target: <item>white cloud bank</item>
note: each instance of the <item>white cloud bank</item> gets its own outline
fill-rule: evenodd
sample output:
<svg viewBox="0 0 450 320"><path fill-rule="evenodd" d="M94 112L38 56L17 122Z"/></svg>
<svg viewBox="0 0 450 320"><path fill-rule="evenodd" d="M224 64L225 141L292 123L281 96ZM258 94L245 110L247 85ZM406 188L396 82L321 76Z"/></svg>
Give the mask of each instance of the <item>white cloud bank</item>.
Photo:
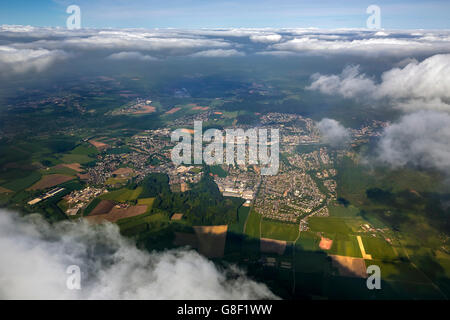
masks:
<svg viewBox="0 0 450 320"><path fill-rule="evenodd" d="M34 70L40 71L45 70L45 59L53 61L53 56L61 56L63 52L78 57L95 52L106 57L124 52L134 53L134 59L141 61L148 61L150 57L163 58L175 56L224 57L232 57L255 54L282 57L304 54L321 56L340 55L379 57L415 58L433 55L450 53L450 31L443 30L429 31L372 31L357 29L324 30L307 28L293 29L268 28L200 29L196 30L168 29L93 29L68 30L63 28L46 28L26 26L16 26L0 25L0 43L11 50L19 50L17 55L42 55L40 63L36 62L30 66L12 66L19 71L9 70L18 73ZM0 64L8 64L5 52L0 58ZM149 57L138 57L136 53ZM7 71L4 67L3 72Z"/></svg>
<svg viewBox="0 0 450 320"><path fill-rule="evenodd" d="M337 121L333 119L323 118L317 125L321 135L322 141L332 146L342 146L350 141L350 131L343 126Z"/></svg>
<svg viewBox="0 0 450 320"><path fill-rule="evenodd" d="M440 53L446 53L450 52L450 38L447 32L441 32L412 36L412 32L395 33L390 33L384 32L383 34L357 30L314 32L305 30L303 35L277 44L274 44L269 48L275 51L286 51L316 55L355 55L369 57L377 57L384 56L401 57L415 55L430 55Z"/></svg>
<svg viewBox="0 0 450 320"><path fill-rule="evenodd" d="M60 39L56 40L52 37L44 37L35 41L17 44L17 46L25 48L31 48L42 47L52 49L75 50L97 50L102 49L128 51L137 51L141 50L148 51L165 51L174 54L180 54L188 50L203 50L209 48L226 48L230 47L230 43L218 38L202 38L194 36L190 37L175 33L142 31L134 30L113 30L109 31L99 30L94 30L94 32L85 34L78 32L72 33L68 33Z"/></svg>
<svg viewBox="0 0 450 320"><path fill-rule="evenodd" d="M33 215L20 219L16 214L1 210L0 218L0 299L255 299L276 298L265 285L249 280L243 272L234 267L221 271L211 262L194 251L184 249L150 253L138 250L131 241L120 236L117 226L110 224L93 227L85 222L65 222L50 226L39 215ZM78 265L81 269L81 290L69 290L66 285L69 275L65 273L69 265Z"/></svg>
<svg viewBox="0 0 450 320"><path fill-rule="evenodd" d="M325 94L334 95L339 95L346 98L368 98L376 100L383 99L388 99L396 106L407 111L414 111L426 109L450 111L450 54L435 55L420 62L411 59L405 67L397 67L383 73L381 77L381 82L379 83L366 75L359 72L359 66L346 67L340 75L326 75L316 74L312 76L312 84L306 89L317 90Z"/></svg>

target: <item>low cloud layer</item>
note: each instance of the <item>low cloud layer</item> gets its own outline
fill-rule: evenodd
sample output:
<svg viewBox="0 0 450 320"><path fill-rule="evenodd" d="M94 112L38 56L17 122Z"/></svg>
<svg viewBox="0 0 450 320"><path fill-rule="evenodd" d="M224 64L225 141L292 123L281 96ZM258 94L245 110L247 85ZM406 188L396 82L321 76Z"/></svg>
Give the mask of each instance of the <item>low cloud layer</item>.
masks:
<svg viewBox="0 0 450 320"><path fill-rule="evenodd" d="M447 31L426 33L422 32L407 31L387 32L375 32L359 30L296 30L298 35L281 43L275 44L269 48L276 51L286 51L311 54L316 55L347 55L371 57L389 56L394 57L402 57L413 55L429 55L440 53L449 52L450 48L450 38Z"/></svg>
<svg viewBox="0 0 450 320"><path fill-rule="evenodd" d="M394 105L406 111L414 111L426 109L450 111L450 54L443 55L435 55L420 62L413 59L408 61L406 65L402 67L397 67L385 72L381 76L381 82L377 83L375 80L360 72L358 66L352 66L345 68L343 72L339 75L326 75L316 74L312 76L312 82L308 89L313 90L317 90L325 94L334 95L339 95L346 98L362 98L376 100L387 99Z"/></svg>
<svg viewBox="0 0 450 320"><path fill-rule="evenodd" d="M16 55L20 57L24 65L20 72L45 70L58 57L65 53L72 57L78 57L93 54L97 57L108 57L125 52L133 52L136 58L138 54L144 56L136 60L147 61L152 57L162 60L172 57L188 56L229 58L237 56L268 55L280 57L290 57L298 55L321 56L343 56L372 58L382 56L391 59L421 58L438 54L450 54L450 31L407 31L377 31L358 29L323 30L310 28L268 28L192 29L188 30L176 29L93 29L68 30L64 28L49 28L3 25L0 29L0 44L9 50L17 50ZM11 67L5 69L5 65L12 64L8 53L3 49L0 56L0 72L19 72ZM42 56L38 64L36 56Z"/></svg>
<svg viewBox="0 0 450 320"><path fill-rule="evenodd" d="M18 74L31 71L38 72L44 71L56 61L65 59L69 56L67 53L61 50L33 49L18 49L7 46L0 46L0 71L5 72L9 72Z"/></svg>
<svg viewBox="0 0 450 320"><path fill-rule="evenodd" d="M131 241L120 236L117 226L110 224L95 227L83 222L65 222L50 226L38 214L21 218L13 212L0 211L0 299L253 299L276 298L265 285L249 280L243 272L235 267L231 267L225 270L220 270L210 261L191 250L183 249L150 253L138 249ZM81 270L81 290L69 290L66 285L67 280L70 275L65 272L70 265L78 265Z"/></svg>
<svg viewBox="0 0 450 320"><path fill-rule="evenodd" d="M377 153L377 161L395 168L410 165L422 168L431 169L436 169L450 175L450 117L447 113L431 111L421 111L403 116L398 122L391 125L385 129L378 144Z"/></svg>
<svg viewBox="0 0 450 320"><path fill-rule="evenodd" d="M320 131L321 137L323 142L335 147L340 146L347 144L350 140L350 133L348 129L347 129L334 119L324 118L318 123L318 127Z"/></svg>

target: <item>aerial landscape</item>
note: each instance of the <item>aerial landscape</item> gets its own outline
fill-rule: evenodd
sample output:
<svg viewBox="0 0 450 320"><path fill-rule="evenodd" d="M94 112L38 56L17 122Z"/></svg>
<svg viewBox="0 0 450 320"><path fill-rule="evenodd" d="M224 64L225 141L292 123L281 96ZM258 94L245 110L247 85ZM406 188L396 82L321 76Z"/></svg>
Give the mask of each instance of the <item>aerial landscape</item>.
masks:
<svg viewBox="0 0 450 320"><path fill-rule="evenodd" d="M328 14L305 13L308 17L299 26L283 11L312 3L284 1L265 25L257 22L256 16L270 14L262 9L246 17L245 11L255 2L243 0L241 11L231 20L200 19L211 10L231 10L226 3L201 7L194 23L176 9L177 3L156 8L138 0L135 6L112 0L111 8L101 2L80 1L73 9L64 1L42 1L41 19L18 14L20 10L41 10L36 2L28 8L0 4L0 292L0 299L138 299L429 300L450 299L450 45L449 4L443 0L430 3L426 10L416 1L410 7L414 19L397 21L397 10L387 1L378 1L382 25L371 25L371 3L349 1L349 26L339 19L323 22L338 5L329 3ZM175 9L177 19L164 16L169 7ZM144 6L154 21L145 25ZM421 10L427 18L419 19Z"/></svg>

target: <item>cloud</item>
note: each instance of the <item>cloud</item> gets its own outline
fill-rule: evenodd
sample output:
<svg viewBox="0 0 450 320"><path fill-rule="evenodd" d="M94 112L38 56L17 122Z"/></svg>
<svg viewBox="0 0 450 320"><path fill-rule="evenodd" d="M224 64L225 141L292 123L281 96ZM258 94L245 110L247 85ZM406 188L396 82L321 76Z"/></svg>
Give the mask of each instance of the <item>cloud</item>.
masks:
<svg viewBox="0 0 450 320"><path fill-rule="evenodd" d="M331 95L337 94L347 98L352 98L364 95L371 94L376 88L374 81L366 77L366 75L359 73L359 66L349 66L344 69L340 75L329 75L313 74L312 77L313 82L305 89L312 90L317 90L323 93Z"/></svg>
<svg viewBox="0 0 450 320"><path fill-rule="evenodd" d="M229 37L240 38L256 36L275 36L278 38L277 32L282 31L286 31L286 29L268 28L217 28L213 29L199 29L181 30L177 30L181 33L193 35L209 36L218 37Z"/></svg>
<svg viewBox="0 0 450 320"><path fill-rule="evenodd" d="M278 34L269 34L267 35L252 35L251 34L250 39L252 42L261 43L274 43L279 42L282 38L282 36Z"/></svg>
<svg viewBox="0 0 450 320"><path fill-rule="evenodd" d="M129 32L119 33L106 33L100 32L99 34L87 37L78 37L68 38L61 41L53 40L40 40L25 44L26 47L39 46L43 46L55 49L81 49L85 50L102 49L112 49L110 50L124 49L154 51L167 51L173 54L177 53L181 54L185 51L206 48L222 48L231 46L225 41L215 39L177 38L156 37L152 35L148 35L144 33L133 33Z"/></svg>
<svg viewBox="0 0 450 320"><path fill-rule="evenodd" d="M299 53L306 53L312 55L355 55L367 57L374 57L387 56L398 57L416 55L426 55L450 52L450 38L448 33L444 31L440 32L430 33L426 35L412 35L412 31L402 33L376 32L357 30L334 30L326 31L300 30L295 33L301 34L281 43L273 44L270 48L276 51L289 51Z"/></svg>
<svg viewBox="0 0 450 320"><path fill-rule="evenodd" d="M126 52L121 52L112 54L106 58L113 60L131 60L148 61L152 61L159 60L149 55L145 55L139 52L134 52L124 51Z"/></svg>
<svg viewBox="0 0 450 320"><path fill-rule="evenodd" d="M69 30L62 28L1 25L0 30L0 45L16 50L47 53L47 57L63 52L74 57L86 56L90 54L109 56L116 53L127 52L139 53L144 56L162 58L195 56L206 57L223 57L250 56L254 54L284 58L295 55L309 55L320 56L347 55L369 58L386 57L418 59L432 55L450 53L450 31L443 30L431 31L407 31L392 30L374 31L358 29L339 29L333 30L306 28L242 28L196 29L185 30L179 29L91 29ZM25 66L21 72L39 69ZM136 60L145 61L150 59L139 57L134 53Z"/></svg>
<svg viewBox="0 0 450 320"><path fill-rule="evenodd" d="M420 63L414 61L410 63L403 68L395 68L383 73L381 83L377 91L377 95L384 97L398 98L421 98L425 99L444 98L450 98L450 54L444 55L436 55L426 59Z"/></svg>
<svg viewBox="0 0 450 320"><path fill-rule="evenodd" d="M411 165L428 169L436 169L450 175L450 117L447 113L432 111L420 111L411 114L405 115L396 123L386 127L378 143L376 158L378 162L389 165L392 167L402 167L407 165Z"/></svg>
<svg viewBox="0 0 450 320"><path fill-rule="evenodd" d="M218 49L214 49L210 50L207 50L198 52L191 55L191 57L202 57L206 58L225 57L232 57L245 56L245 53L237 51L238 50L232 49L228 50Z"/></svg>
<svg viewBox="0 0 450 320"><path fill-rule="evenodd" d="M223 48L229 48L231 43L220 38L206 37L187 33L173 29L150 30L140 29L110 29L106 30L96 29L91 29L69 30L60 28L12 27L1 26L0 29L0 41L3 37L12 46L21 49L31 49L44 48L50 50L82 50L86 51L99 50L134 51L146 51L163 52L172 55L191 53L200 50Z"/></svg>
<svg viewBox="0 0 450 320"><path fill-rule="evenodd" d="M404 67L397 67L385 72L381 76L381 82L377 83L366 75L359 72L359 67L354 66L345 68L343 72L339 75L326 75L316 74L312 76L312 84L306 88L312 90L317 90L325 94L333 95L334 94L347 98L358 98L363 97L375 100L388 99L393 105L406 111L414 111L426 109L450 111L450 54L443 55L435 55L426 59L420 63L414 59L410 60Z"/></svg>
<svg viewBox="0 0 450 320"><path fill-rule="evenodd" d="M42 48L54 50L80 49L84 50L103 49L134 51L144 50L151 51L171 50L176 51L205 49L224 49L243 44L248 50L255 49L252 43L265 44L269 45L264 51L277 51L317 55L349 54L373 57L384 56L392 56L407 57L417 55L429 55L441 53L450 53L450 32L443 30L425 32L407 31L370 31L359 29L348 29L324 30L308 28L289 29L265 28L194 29L190 30L174 29L91 29L69 30L62 28L45 28L26 26L14 26L2 25L0 29L0 37L20 46L31 49ZM244 42L242 38L248 37L250 41ZM256 50L261 50L260 45Z"/></svg>
<svg viewBox="0 0 450 320"><path fill-rule="evenodd" d="M50 225L38 215L32 215L21 218L13 212L0 211L0 299L255 299L276 298L265 285L251 280L240 270L233 266L221 271L213 263L192 250L183 249L149 253L136 248L134 243L120 235L117 226L112 224L93 226L84 221L74 222L66 222ZM69 275L66 271L69 265L78 265L81 270L81 290L68 290L66 284Z"/></svg>
<svg viewBox="0 0 450 320"><path fill-rule="evenodd" d="M390 33L382 31L379 31L375 33L374 36L381 37L386 37L390 35Z"/></svg>
<svg viewBox="0 0 450 320"><path fill-rule="evenodd" d="M417 64L418 62L418 60L414 58L408 58L410 57L403 59L397 63L396 62L395 67L403 68L404 67L411 63Z"/></svg>
<svg viewBox="0 0 450 320"><path fill-rule="evenodd" d="M323 118L317 125L319 129L323 142L324 142L332 146L342 146L350 141L350 131L343 126L337 121L333 119Z"/></svg>
<svg viewBox="0 0 450 320"><path fill-rule="evenodd" d="M63 60L69 56L66 52L59 50L35 49L18 49L7 46L0 46L0 70L5 73L24 73L30 71L40 72L48 68L52 64L59 60Z"/></svg>

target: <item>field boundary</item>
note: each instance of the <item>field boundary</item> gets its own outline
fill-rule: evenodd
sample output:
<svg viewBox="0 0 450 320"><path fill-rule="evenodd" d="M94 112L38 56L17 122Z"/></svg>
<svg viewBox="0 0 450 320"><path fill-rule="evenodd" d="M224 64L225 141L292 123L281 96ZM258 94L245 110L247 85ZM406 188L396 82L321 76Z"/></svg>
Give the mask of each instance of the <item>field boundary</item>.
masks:
<svg viewBox="0 0 450 320"><path fill-rule="evenodd" d="M372 260L372 256L371 255L366 253L362 240L361 236L358 235L357 238L358 243L360 248L363 259L368 260Z"/></svg>

